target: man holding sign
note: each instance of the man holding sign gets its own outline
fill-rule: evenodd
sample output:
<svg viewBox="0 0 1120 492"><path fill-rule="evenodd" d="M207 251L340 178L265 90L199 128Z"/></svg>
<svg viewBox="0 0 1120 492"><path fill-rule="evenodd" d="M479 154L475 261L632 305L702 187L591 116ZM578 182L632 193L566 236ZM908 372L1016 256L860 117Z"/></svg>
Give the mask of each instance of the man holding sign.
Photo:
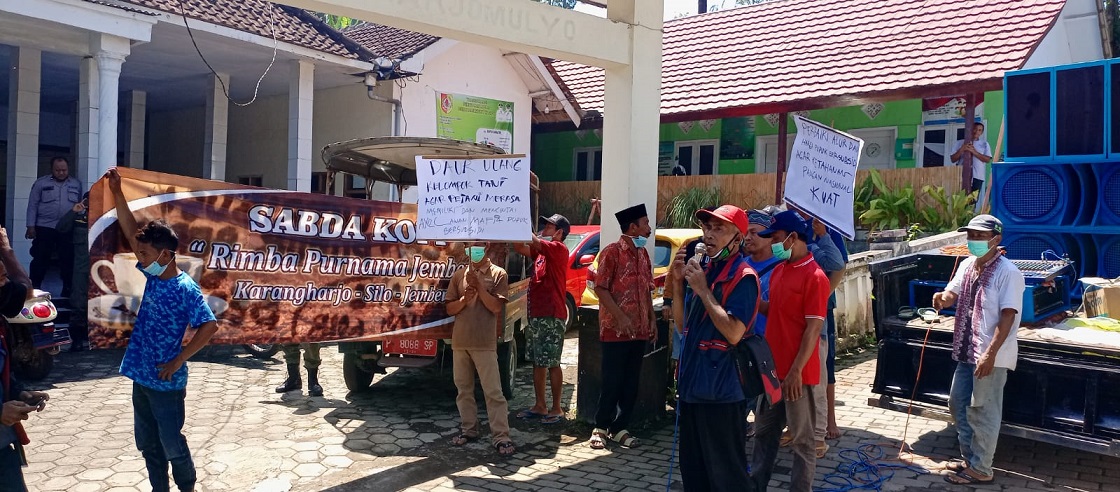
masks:
<svg viewBox="0 0 1120 492"><path fill-rule="evenodd" d="M563 241L570 232L570 222L563 215L555 214L549 217L540 217L540 233L529 243L515 244L515 251L534 260L534 266L528 294L529 313L530 321L526 331L527 351L534 367L535 405L516 414L518 418L527 419L539 418L543 424L554 424L563 420L564 413L561 404L563 376L560 364L567 311L567 306L564 298L569 252ZM553 400L551 408L546 406L545 394L546 378L551 390Z"/></svg>

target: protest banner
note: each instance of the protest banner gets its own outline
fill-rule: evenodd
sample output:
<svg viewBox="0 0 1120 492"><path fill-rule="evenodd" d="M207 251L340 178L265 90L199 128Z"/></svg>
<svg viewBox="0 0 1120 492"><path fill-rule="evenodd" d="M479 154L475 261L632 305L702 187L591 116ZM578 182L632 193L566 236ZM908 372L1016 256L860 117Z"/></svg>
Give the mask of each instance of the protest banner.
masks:
<svg viewBox="0 0 1120 492"><path fill-rule="evenodd" d="M273 190L119 167L124 195L140 226L160 217L168 222L181 240L175 258L179 268L198 282L218 320L219 329L211 344L281 343L409 337L434 339L449 338L451 317L445 313L445 291L451 275L469 262L461 244L441 245L418 240L416 226L416 205L362 200L318 194ZM93 185L91 195L89 243L91 264L88 310L91 346L102 348L126 345L144 294L146 279L119 228L106 178ZM509 245L491 245L489 256L504 259Z"/></svg>
<svg viewBox="0 0 1120 492"><path fill-rule="evenodd" d="M416 158L418 201L417 235L420 239L459 241L530 241L533 233L533 219L530 208L530 161L527 155L497 155L488 157L420 156Z"/></svg>
<svg viewBox="0 0 1120 492"><path fill-rule="evenodd" d="M784 199L786 203L818 219L848 239L854 239L855 229L853 211L857 168L863 145L863 140L799 116L794 116L797 131L787 172L784 191Z"/></svg>

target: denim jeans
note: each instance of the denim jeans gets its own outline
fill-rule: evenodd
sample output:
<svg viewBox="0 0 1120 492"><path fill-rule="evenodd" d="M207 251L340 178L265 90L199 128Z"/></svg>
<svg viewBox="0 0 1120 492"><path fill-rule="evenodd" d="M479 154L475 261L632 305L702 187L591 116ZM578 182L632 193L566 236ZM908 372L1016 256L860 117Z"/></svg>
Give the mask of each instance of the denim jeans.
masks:
<svg viewBox="0 0 1120 492"><path fill-rule="evenodd" d="M980 379L975 378L974 373L976 366L972 364L958 363L952 382L949 400L949 408L956 425L962 457L975 472L985 476L993 475L992 464L1001 425L1004 387L1008 369L996 367L990 375Z"/></svg>
<svg viewBox="0 0 1120 492"><path fill-rule="evenodd" d="M0 492L26 492L27 490L24 480L23 475L20 457L12 444L4 446L0 446Z"/></svg>
<svg viewBox="0 0 1120 492"><path fill-rule="evenodd" d="M168 467L170 463L175 483L181 492L192 491L196 482L196 472L185 437L181 433L185 420L185 390L171 391L158 391L133 383L134 422L136 443L144 458L153 492L170 492L169 484Z"/></svg>

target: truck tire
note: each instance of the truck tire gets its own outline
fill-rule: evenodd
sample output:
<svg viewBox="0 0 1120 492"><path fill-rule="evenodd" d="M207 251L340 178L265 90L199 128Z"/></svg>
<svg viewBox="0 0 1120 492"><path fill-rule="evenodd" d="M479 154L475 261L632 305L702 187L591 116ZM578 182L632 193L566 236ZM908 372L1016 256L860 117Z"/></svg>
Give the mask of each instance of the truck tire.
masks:
<svg viewBox="0 0 1120 492"><path fill-rule="evenodd" d="M569 295L565 295L565 302L567 310L567 315L565 321L565 329L570 330L574 324L578 314L574 299Z"/></svg>
<svg viewBox="0 0 1120 492"><path fill-rule="evenodd" d="M280 344L246 344L242 346L252 357L260 359L271 359L281 348Z"/></svg>
<svg viewBox="0 0 1120 492"><path fill-rule="evenodd" d="M349 392L363 392L369 389L373 379L374 375L372 371L366 367L366 363L356 354L345 353L343 363L343 371L344 381Z"/></svg>
<svg viewBox="0 0 1120 492"><path fill-rule="evenodd" d="M518 344L516 338L509 342L499 344L497 351L502 390L504 396L508 402L513 398L513 388L516 369L518 364Z"/></svg>

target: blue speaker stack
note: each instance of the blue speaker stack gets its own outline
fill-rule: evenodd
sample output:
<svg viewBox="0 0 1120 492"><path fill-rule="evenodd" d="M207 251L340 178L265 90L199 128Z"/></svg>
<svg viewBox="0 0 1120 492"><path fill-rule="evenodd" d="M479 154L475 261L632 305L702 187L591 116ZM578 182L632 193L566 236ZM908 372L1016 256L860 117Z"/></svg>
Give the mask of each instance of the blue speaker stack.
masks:
<svg viewBox="0 0 1120 492"><path fill-rule="evenodd" d="M1074 260L1078 276L1120 277L1120 59L1010 72L1004 77L1006 137L1006 160L992 166L992 212L1005 224L1004 243L1012 259L1055 259L1047 251Z"/></svg>

